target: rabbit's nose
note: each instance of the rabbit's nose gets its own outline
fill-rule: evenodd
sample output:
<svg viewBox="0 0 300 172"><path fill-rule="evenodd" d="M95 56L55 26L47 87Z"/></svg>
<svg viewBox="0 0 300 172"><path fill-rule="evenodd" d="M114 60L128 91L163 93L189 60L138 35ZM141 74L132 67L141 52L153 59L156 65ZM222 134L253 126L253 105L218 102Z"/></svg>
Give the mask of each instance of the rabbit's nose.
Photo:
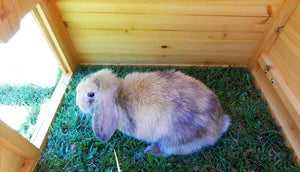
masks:
<svg viewBox="0 0 300 172"><path fill-rule="evenodd" d="M94 95L94 92L89 92L88 95L88 97L94 97L95 93Z"/></svg>

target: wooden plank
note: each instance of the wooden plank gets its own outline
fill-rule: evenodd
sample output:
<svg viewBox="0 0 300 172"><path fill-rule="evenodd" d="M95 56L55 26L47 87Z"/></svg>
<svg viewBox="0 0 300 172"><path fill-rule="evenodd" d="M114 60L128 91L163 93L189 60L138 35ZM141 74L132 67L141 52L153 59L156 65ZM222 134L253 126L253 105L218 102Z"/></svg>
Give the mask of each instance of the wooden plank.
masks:
<svg viewBox="0 0 300 172"><path fill-rule="evenodd" d="M8 41L18 30L20 26L21 15L20 10L20 9L17 3L13 3L13 1L1 0L0 1L0 6L1 10L0 17L0 29L1 27L0 34L0 43L3 42L8 42Z"/></svg>
<svg viewBox="0 0 300 172"><path fill-rule="evenodd" d="M0 0L0 43L3 42L8 42L9 39L19 30L21 18L31 10L40 0L21 0L17 1L9 0Z"/></svg>
<svg viewBox="0 0 300 172"><path fill-rule="evenodd" d="M73 73L77 65L77 53L73 45L72 41L66 28L59 12L53 0L43 0L33 9L33 13L37 21L40 25L49 44L61 65L65 73Z"/></svg>
<svg viewBox="0 0 300 172"><path fill-rule="evenodd" d="M176 55L224 55L222 54L237 56L248 56L252 54L256 46L257 41L167 41L169 40L164 41L160 40L148 41L123 41L100 41L102 40L94 41L88 41L74 40L74 44L77 49L78 53L112 53L127 54L131 53L140 54L153 54Z"/></svg>
<svg viewBox="0 0 300 172"><path fill-rule="evenodd" d="M21 169L19 170L31 169L35 166L39 159L41 155L41 152L31 143L17 132L9 127L1 120L0 121L0 147L9 151L13 153L18 156L24 160L24 162Z"/></svg>
<svg viewBox="0 0 300 172"><path fill-rule="evenodd" d="M196 3L200 5L247 5L245 6L252 5L280 5L282 2L282 0L253 0L249 1L241 0L186 0L183 2L188 3ZM101 0L101 2L107 2L122 3L126 2L127 3L146 3L149 1L147 0ZM171 4L180 3L183 1L175 0L166 0L162 1L158 0L152 0L150 1L156 4L162 4L166 3ZM85 2L85 0L55 0L58 2L75 2L79 3L81 2ZM99 2L99 0L89 0L89 2Z"/></svg>
<svg viewBox="0 0 300 172"><path fill-rule="evenodd" d="M14 33L13 29L12 31L7 20L2 20L4 21L0 21L0 43L4 43L7 42Z"/></svg>
<svg viewBox="0 0 300 172"><path fill-rule="evenodd" d="M19 7L22 18L24 16L34 8L41 0L17 0L15 1Z"/></svg>
<svg viewBox="0 0 300 172"><path fill-rule="evenodd" d="M269 54L269 56L273 64L278 70L278 71L282 76L285 80L285 81L292 91L299 101L300 99L300 80L299 76L300 70L300 48L295 45L289 38L285 33L281 33L271 50Z"/></svg>
<svg viewBox="0 0 300 172"><path fill-rule="evenodd" d="M0 121L0 134L1 132L0 139L0 143L1 147L3 147L13 152L19 156L25 159L38 159L40 155L40 151L26 139L22 137L19 133L9 127L1 120Z"/></svg>
<svg viewBox="0 0 300 172"><path fill-rule="evenodd" d="M4 148L0 147L0 171L4 172L15 171L19 171L23 165L24 161L24 159L23 159L17 155L10 151Z"/></svg>
<svg viewBox="0 0 300 172"><path fill-rule="evenodd" d="M250 71L257 63L258 59L262 53L267 54L270 50L277 38L281 28L285 26L289 18L290 18L297 7L300 1L300 0L284 0L284 1L278 12L275 15L271 25L262 38L258 44L256 50L253 55L253 56L250 61L248 67Z"/></svg>
<svg viewBox="0 0 300 172"><path fill-rule="evenodd" d="M243 5L233 5L204 4L200 1L168 1L144 1L132 1L134 0L118 1L114 0L110 1L76 1L72 0L70 1L57 1L56 3L59 9L62 13L66 12L97 13L122 13L145 14L173 14L196 15L225 16L269 16L276 12L276 6L268 4L258 5ZM244 12L247 11L247 13Z"/></svg>
<svg viewBox="0 0 300 172"><path fill-rule="evenodd" d="M254 78L255 83L257 88L259 88L262 90L262 94L263 98L267 100L269 108L270 108L271 112L277 123L281 126L283 133L284 136L287 142L289 147L291 147L294 151L297 158L296 160L299 166L300 162L300 134L299 136L300 131L298 127L296 126L295 122L292 118L289 113L286 109L276 92L270 82L265 75L263 71L258 66L254 66L252 71L250 71Z"/></svg>
<svg viewBox="0 0 300 172"><path fill-rule="evenodd" d="M92 27L104 27L101 25L106 25L116 26L121 25L125 27L131 26L133 28L141 27L141 25L158 25L169 26L186 25L185 27L195 26L199 27L208 23L211 25L241 24L265 24L272 17L242 17L220 16L200 16L178 15L160 15L138 14L127 14L95 13L72 13L66 12L62 13L63 21L67 22L73 22L84 23Z"/></svg>
<svg viewBox="0 0 300 172"><path fill-rule="evenodd" d="M63 19L68 27L69 28L99 29L103 29L142 30L184 30L193 31L197 30L216 31L227 31L225 30L238 31L263 32L268 24L272 17L232 17L210 16L197 16L175 15L153 15L131 14L115 14L93 13L62 13Z"/></svg>
<svg viewBox="0 0 300 172"><path fill-rule="evenodd" d="M263 33L269 26L269 24L222 24L224 25L206 23L206 24L201 26L196 24L196 25L189 24L188 26L184 25L168 25L170 26L164 25L143 25L141 24L133 26L129 24L120 24L116 23L112 24L112 23L108 24L94 23L90 23L70 22L65 22L68 28L75 29L107 30L142 30L151 31L155 30L162 31L213 31L234 32L259 32Z"/></svg>
<svg viewBox="0 0 300 172"><path fill-rule="evenodd" d="M269 80L273 79L273 84L272 84L276 91L278 95L281 99L287 110L293 119L299 129L300 129L300 101L290 89L290 88L285 81L285 78L282 77L280 73L277 69L275 65L274 65L269 57L265 55L264 55L258 60L262 69L265 69L267 65L270 66L270 70L266 73L266 75Z"/></svg>
<svg viewBox="0 0 300 172"><path fill-rule="evenodd" d="M299 4L292 16L289 20L285 27L283 31L296 46L300 49L300 6Z"/></svg>
<svg viewBox="0 0 300 172"><path fill-rule="evenodd" d="M39 119L36 125L36 128L30 140L35 146L43 150L46 146L47 139L47 135L50 131L50 127L56 116L56 113L62 101L67 87L71 79L71 75L69 74L63 74L48 104L40 110Z"/></svg>
<svg viewBox="0 0 300 172"><path fill-rule="evenodd" d="M148 55L128 54L111 54L113 53L107 54L96 53L92 54L79 54L80 60L80 64L117 64L136 65L147 64L152 65L156 64L165 65L187 65L191 66L196 65L226 65L226 66L230 65L242 67L246 66L250 57L251 56L242 56L220 55L196 55L192 56L186 55L157 55L153 54Z"/></svg>
<svg viewBox="0 0 300 172"><path fill-rule="evenodd" d="M69 29L69 32L72 38L76 40L85 40L94 41L99 40L103 41L114 40L124 40L128 41L137 40L161 40L184 41L189 41L210 40L254 40L258 41L263 34L258 32L235 32L213 31L197 31L193 32L181 31L156 31L134 30L103 30L81 29Z"/></svg>

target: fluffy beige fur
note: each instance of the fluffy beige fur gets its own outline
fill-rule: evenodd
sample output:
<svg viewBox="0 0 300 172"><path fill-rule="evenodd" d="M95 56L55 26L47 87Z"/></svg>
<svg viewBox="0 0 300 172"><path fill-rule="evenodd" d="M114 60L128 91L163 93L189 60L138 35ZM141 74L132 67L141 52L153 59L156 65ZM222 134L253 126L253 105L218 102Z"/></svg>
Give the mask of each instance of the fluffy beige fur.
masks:
<svg viewBox="0 0 300 172"><path fill-rule="evenodd" d="M201 82L180 72L171 71L165 72L135 73L127 75L124 79L117 78L110 70L105 69L85 77L79 84L77 88L77 104L83 112L93 114L93 130L98 140L107 141L113 134L116 129L138 139L152 144L146 148L145 152L151 152L157 155L166 156L177 154L189 154L197 151L206 146L213 145L226 130L230 124L230 119L228 115L224 114L218 99L214 93Z"/></svg>

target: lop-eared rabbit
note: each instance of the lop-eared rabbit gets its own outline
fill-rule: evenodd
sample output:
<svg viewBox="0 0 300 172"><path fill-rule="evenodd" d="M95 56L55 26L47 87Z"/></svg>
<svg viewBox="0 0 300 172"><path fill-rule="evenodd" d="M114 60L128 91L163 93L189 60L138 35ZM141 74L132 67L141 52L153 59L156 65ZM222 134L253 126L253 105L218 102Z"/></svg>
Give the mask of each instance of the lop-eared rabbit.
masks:
<svg viewBox="0 0 300 172"><path fill-rule="evenodd" d="M230 117L224 113L220 103L216 95L207 87L201 82L178 71L139 73L134 73L127 75L124 79L118 78L110 69L104 69L87 76L81 80L77 87L77 93L76 102L80 109L85 113L92 114L92 128L97 139L101 141L108 141L112 136L116 129L128 135L144 141L150 144L145 150L145 154L151 152L158 156L185 155L193 153L200 150L204 147L214 145L217 141L230 125Z"/></svg>

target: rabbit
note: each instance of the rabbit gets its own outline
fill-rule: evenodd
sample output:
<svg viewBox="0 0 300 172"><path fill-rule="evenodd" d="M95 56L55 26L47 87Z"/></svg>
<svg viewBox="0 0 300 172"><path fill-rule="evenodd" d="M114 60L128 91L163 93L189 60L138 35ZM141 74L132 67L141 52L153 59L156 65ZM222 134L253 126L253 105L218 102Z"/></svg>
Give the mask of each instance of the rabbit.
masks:
<svg viewBox="0 0 300 172"><path fill-rule="evenodd" d="M153 154L159 156L184 155L195 153L205 147L214 145L224 132L226 132L231 123L229 115L225 114L217 97L213 92L200 81L177 71L138 73L128 74L124 79L118 78L110 69L104 69L84 77L77 86L76 91L76 103L81 110L85 113L92 114L92 128L97 139L104 142L109 140L112 136L116 129L128 135L140 140L147 142L149 145L144 152Z"/></svg>

